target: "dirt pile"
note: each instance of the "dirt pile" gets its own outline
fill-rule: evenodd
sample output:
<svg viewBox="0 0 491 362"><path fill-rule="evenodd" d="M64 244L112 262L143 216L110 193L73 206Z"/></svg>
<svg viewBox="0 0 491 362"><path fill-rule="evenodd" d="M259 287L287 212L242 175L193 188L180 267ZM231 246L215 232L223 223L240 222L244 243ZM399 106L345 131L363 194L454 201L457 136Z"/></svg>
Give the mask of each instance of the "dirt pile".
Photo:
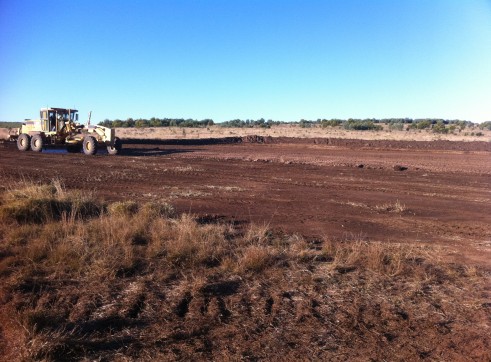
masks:
<svg viewBox="0 0 491 362"><path fill-rule="evenodd" d="M253 135L244 137L242 142L253 143L297 144L307 144L327 145L339 147L357 148L394 149L411 149L434 150L474 151L491 151L491 142L479 142L450 141L446 140L426 141L408 141L386 140L371 140L355 139L333 138L305 138L283 137L266 137Z"/></svg>
<svg viewBox="0 0 491 362"><path fill-rule="evenodd" d="M279 143L281 142L280 139L271 137L267 137L255 135L251 135L243 137L242 136L242 141L248 143Z"/></svg>
<svg viewBox="0 0 491 362"><path fill-rule="evenodd" d="M194 139L145 139L127 138L123 141L128 145L209 145L232 144L242 143L253 144L272 144L313 145L326 145L336 147L344 147L354 149L393 149L432 150L471 151L491 151L491 142L478 142L452 141L444 140L422 141L375 140L352 139L338 138L307 138L285 137L277 137L254 135L249 135L242 137L206 138Z"/></svg>
<svg viewBox="0 0 491 362"><path fill-rule="evenodd" d="M11 129L7 128L0 128L0 142L3 141L8 141L10 138L11 134L13 134L13 131Z"/></svg>

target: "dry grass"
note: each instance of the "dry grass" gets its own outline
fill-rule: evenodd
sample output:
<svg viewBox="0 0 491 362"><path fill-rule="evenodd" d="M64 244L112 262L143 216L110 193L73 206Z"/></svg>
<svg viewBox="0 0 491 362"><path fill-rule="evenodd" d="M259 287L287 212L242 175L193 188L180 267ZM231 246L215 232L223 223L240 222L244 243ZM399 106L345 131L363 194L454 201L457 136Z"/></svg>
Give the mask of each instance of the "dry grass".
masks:
<svg viewBox="0 0 491 362"><path fill-rule="evenodd" d="M57 180L53 180L51 184L39 184L23 181L19 184L9 187L3 196L0 206L0 221L6 222L10 221L43 223L64 218L88 218L99 215L103 211L101 205L93 201L92 195L74 191L70 192L65 191L64 187L61 181Z"/></svg>
<svg viewBox="0 0 491 362"><path fill-rule="evenodd" d="M241 192L245 191L243 188L235 186L228 186L210 185L205 185L206 188L219 191L220 192Z"/></svg>
<svg viewBox="0 0 491 362"><path fill-rule="evenodd" d="M139 208L137 203L135 201L129 200L130 201L125 201L115 202L110 205L109 204L108 211L110 215L129 216L133 215L137 213Z"/></svg>
<svg viewBox="0 0 491 362"><path fill-rule="evenodd" d="M487 130L478 130L484 134L481 136L474 136L477 129L473 131L454 134L453 133L443 134L435 133L429 130L389 130L386 125L383 130L377 131L366 131L346 130L341 127L330 127L324 128L320 127L302 128L296 125L279 125L269 129L265 128L224 128L219 126L215 126L204 129L196 129L190 128L185 130L185 139L192 139L218 138L229 137L244 137L257 135L264 137L291 137L314 138L343 138L347 139L386 140L427 141L439 140L462 141L491 141L491 131ZM162 128L116 128L117 137L124 138L155 139L176 139L183 138L183 128L175 127L166 127Z"/></svg>
<svg viewBox="0 0 491 362"><path fill-rule="evenodd" d="M407 209L405 204L403 204L398 200L394 201L396 202L389 203L385 203L380 205L376 205L375 208L377 211L381 211L395 213L402 213L406 211Z"/></svg>
<svg viewBox="0 0 491 362"><path fill-rule="evenodd" d="M342 241L319 240L309 241L298 235L283 235L271 232L267 225L250 226L241 231L225 224L202 224L188 214L172 218L173 211L170 205L155 203L141 205L130 202L103 205L86 195L70 192L55 182L50 185L26 185L5 191L1 202L0 243L0 354L6 358L28 360L192 360L201 359L250 360L282 358L289 359L337 359L412 360L424 357L449 360L463 358L485 359L489 356L490 334L489 311L483 295L487 273L478 267L466 267L441 261L436 248L362 241L356 237ZM14 217L16 208L24 210L27 201L41 200L67 201L71 207L56 217ZM94 204L99 213L82 215L77 207L81 202Z"/></svg>
<svg viewBox="0 0 491 362"><path fill-rule="evenodd" d="M346 204L356 208L360 208L384 213L391 213L400 214L409 211L405 204L401 203L398 199L397 201L382 203L384 204L379 204L372 206L359 202L355 202L347 201Z"/></svg>

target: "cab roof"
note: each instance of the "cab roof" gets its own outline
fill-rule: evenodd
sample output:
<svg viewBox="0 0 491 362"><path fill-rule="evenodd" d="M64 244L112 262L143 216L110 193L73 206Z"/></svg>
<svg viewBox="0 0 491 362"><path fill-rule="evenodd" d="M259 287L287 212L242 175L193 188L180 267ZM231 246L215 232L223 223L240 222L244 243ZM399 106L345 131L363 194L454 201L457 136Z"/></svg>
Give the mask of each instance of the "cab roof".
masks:
<svg viewBox="0 0 491 362"><path fill-rule="evenodd" d="M47 108L41 108L41 111L51 111L62 112L66 112L70 111L71 113L76 112L78 112L78 110L69 108L63 108L49 107Z"/></svg>

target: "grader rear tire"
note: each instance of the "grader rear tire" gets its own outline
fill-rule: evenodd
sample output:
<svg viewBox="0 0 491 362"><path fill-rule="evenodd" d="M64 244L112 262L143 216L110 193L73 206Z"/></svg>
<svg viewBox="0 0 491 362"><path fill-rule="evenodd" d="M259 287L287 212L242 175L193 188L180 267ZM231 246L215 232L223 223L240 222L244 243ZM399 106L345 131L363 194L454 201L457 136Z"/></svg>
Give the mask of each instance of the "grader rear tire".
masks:
<svg viewBox="0 0 491 362"><path fill-rule="evenodd" d="M29 135L23 133L18 137L17 142L17 147L19 151L26 151L30 149L30 139Z"/></svg>
<svg viewBox="0 0 491 362"><path fill-rule="evenodd" d="M42 137L40 134L36 134L31 138L31 142L30 143L32 151L39 152L41 152L43 147L44 142Z"/></svg>
<svg viewBox="0 0 491 362"><path fill-rule="evenodd" d="M83 141L83 150L84 154L88 155L92 155L96 154L97 150L97 142L95 138L91 136L86 136Z"/></svg>

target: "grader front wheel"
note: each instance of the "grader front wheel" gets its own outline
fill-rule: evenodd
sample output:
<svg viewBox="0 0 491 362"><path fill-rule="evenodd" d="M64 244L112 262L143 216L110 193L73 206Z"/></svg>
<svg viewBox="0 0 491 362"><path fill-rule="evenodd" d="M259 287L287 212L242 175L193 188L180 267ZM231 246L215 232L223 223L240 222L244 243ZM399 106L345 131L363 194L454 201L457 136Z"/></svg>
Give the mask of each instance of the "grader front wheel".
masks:
<svg viewBox="0 0 491 362"><path fill-rule="evenodd" d="M107 148L108 154L112 155L116 155L119 154L122 148L122 144L120 139L117 136L114 140L114 146L107 146Z"/></svg>
<svg viewBox="0 0 491 362"><path fill-rule="evenodd" d="M91 136L86 136L83 141L83 150L84 154L88 155L92 155L96 154L97 150L97 142L95 138Z"/></svg>

